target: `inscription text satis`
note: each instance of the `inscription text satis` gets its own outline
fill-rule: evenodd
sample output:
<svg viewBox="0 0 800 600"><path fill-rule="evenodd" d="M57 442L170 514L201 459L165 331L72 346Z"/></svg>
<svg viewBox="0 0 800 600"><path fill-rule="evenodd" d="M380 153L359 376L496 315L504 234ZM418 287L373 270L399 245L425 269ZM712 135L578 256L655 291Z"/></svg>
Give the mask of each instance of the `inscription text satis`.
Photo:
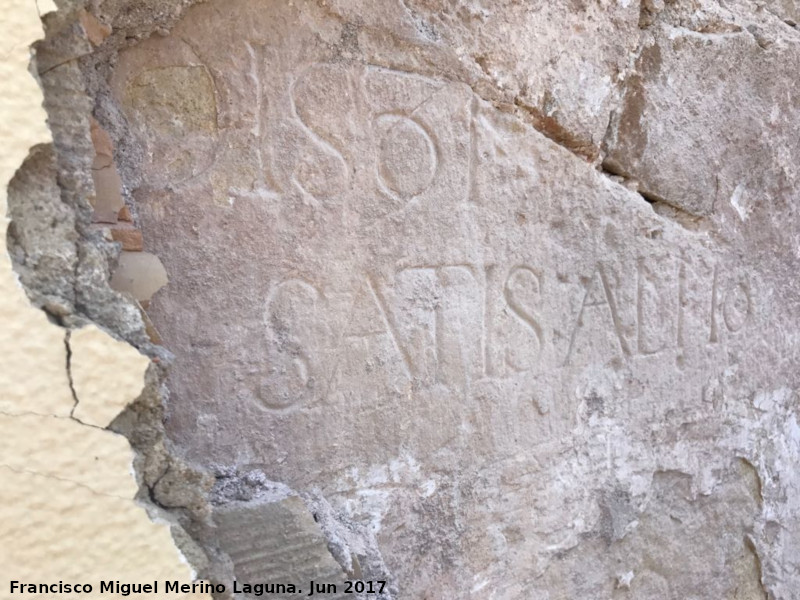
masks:
<svg viewBox="0 0 800 600"><path fill-rule="evenodd" d="M718 266L700 277L685 263L677 259L670 277L650 269L648 261L640 258L633 273L627 273L631 286L614 285L618 275L600 261L578 284L560 280L530 265L418 265L396 269L392 281L383 282L365 274L345 300L331 301L326 290L305 280L290 278L276 283L266 305L266 327L272 360L289 360L294 366L283 370L290 393L281 402L265 404L280 408L293 405L311 394L309 383L320 380L331 381L338 361L334 358L348 340L379 336L384 337L407 378L422 386L443 385L457 389L481 379L503 379L519 373L569 367L582 352L581 362L620 359L627 361L667 352L684 353L688 348L715 345L744 330L755 309L747 276L724 276ZM321 333L326 323L344 323L336 332Z"/></svg>

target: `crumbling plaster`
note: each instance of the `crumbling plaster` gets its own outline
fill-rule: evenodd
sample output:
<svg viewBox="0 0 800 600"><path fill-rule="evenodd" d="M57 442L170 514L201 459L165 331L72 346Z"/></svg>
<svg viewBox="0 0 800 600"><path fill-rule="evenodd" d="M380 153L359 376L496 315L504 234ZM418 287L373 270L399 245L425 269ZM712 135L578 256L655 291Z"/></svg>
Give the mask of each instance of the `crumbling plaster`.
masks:
<svg viewBox="0 0 800 600"><path fill-rule="evenodd" d="M150 359L93 325L71 332L49 321L45 313L31 305L15 275L5 249L0 254L0 350L3 356L0 378L0 510L2 580L0 597L9 598L9 579L32 582L72 581L93 583L110 578L137 581L160 579L191 580L192 573L173 543L167 523L154 523L134 500L138 487L130 469L133 455L127 440L106 428L123 407L140 393ZM6 230L7 184L32 148L52 141L43 106L42 90L30 71L31 44L43 36L40 12L54 8L53 3L30 0L3 0L0 24L0 162L0 210ZM89 597L100 597L98 585ZM41 597L17 594L13 597Z"/></svg>

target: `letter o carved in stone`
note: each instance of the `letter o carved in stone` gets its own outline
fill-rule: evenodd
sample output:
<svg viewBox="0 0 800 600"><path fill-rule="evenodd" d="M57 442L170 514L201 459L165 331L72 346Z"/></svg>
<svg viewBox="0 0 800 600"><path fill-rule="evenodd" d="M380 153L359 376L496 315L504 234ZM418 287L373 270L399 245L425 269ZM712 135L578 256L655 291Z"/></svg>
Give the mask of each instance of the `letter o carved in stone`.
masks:
<svg viewBox="0 0 800 600"><path fill-rule="evenodd" d="M376 121L379 142L378 165L378 176L385 187L402 198L409 199L424 192L432 184L437 168L437 158L434 144L430 136L418 122L410 118L397 115L382 115Z"/></svg>

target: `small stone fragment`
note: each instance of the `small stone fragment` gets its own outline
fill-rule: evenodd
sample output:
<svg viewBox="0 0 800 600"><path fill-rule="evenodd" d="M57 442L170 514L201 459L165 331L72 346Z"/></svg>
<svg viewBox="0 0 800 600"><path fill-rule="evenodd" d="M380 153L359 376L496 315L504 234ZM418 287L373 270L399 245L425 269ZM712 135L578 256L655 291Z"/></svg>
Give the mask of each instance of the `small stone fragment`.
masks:
<svg viewBox="0 0 800 600"><path fill-rule="evenodd" d="M124 251L137 252L141 252L143 249L143 241L142 232L138 229L132 226L119 226L111 229L111 235L113 240L121 244Z"/></svg>
<svg viewBox="0 0 800 600"><path fill-rule="evenodd" d="M112 159L113 155L113 143L109 134L99 123L96 119L92 118L90 120L90 132L92 141L96 154L106 156Z"/></svg>
<svg viewBox="0 0 800 600"><path fill-rule="evenodd" d="M119 258L118 265L111 278L111 286L115 291L131 293L138 301L149 301L152 296L168 282L167 273L158 257L150 253L144 252L122 252Z"/></svg>
<svg viewBox="0 0 800 600"><path fill-rule="evenodd" d="M112 30L111 26L105 24L100 21L92 14L85 10L81 10L80 15L80 22L84 29L89 40L94 46L98 46L111 34Z"/></svg>
<svg viewBox="0 0 800 600"><path fill-rule="evenodd" d="M163 341L160 334L147 313L145 307L139 304L140 309L142 318L145 325L146 332L150 340L154 344L161 345Z"/></svg>
<svg viewBox="0 0 800 600"><path fill-rule="evenodd" d="M314 591L304 587L312 580L319 583L340 582L344 580L344 573L331 554L321 530L310 511L298 497L291 496L280 501L257 503L231 503L215 510L214 520L219 524L220 546L233 559L237 580L244 583L262 581L292 584L300 588L304 596ZM324 598L346 598L350 596L342 594L344 586L339 585L335 594L324 594ZM252 560L253 556L266 557L262 560Z"/></svg>
<svg viewBox="0 0 800 600"><path fill-rule="evenodd" d="M119 211L124 205L121 193L122 182L113 162L110 166L104 168L92 170L92 176L95 188L96 195L92 204L95 209L93 219L96 222L111 223L116 223Z"/></svg>
<svg viewBox="0 0 800 600"><path fill-rule="evenodd" d="M127 222L134 222L130 211L130 208L126 205L119 210L118 215L118 221Z"/></svg>

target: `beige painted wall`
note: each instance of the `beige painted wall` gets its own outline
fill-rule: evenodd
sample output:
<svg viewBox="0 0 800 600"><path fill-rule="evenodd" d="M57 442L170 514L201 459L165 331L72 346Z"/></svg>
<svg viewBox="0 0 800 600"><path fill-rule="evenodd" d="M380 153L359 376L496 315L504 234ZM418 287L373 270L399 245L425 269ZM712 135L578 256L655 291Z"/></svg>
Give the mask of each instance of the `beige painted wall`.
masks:
<svg viewBox="0 0 800 600"><path fill-rule="evenodd" d="M89 597L99 597L101 579L137 583L177 579L190 583L192 574L174 546L167 524L153 524L143 508L132 501L137 489L131 470L132 454L126 439L104 429L117 413L141 391L147 358L93 326L73 333L70 344L73 349L72 372L79 405L75 406L66 368L65 330L49 322L43 312L31 306L17 281L3 243L0 266L0 416L0 599L45 597L32 594L10 594L10 579L30 583L91 583L95 590ZM38 12L53 3L30 0L0 0L0 82L0 211L6 231L7 184L33 145L50 142L41 90L28 70L31 44L43 34ZM110 371L119 385L112 389L100 383Z"/></svg>

